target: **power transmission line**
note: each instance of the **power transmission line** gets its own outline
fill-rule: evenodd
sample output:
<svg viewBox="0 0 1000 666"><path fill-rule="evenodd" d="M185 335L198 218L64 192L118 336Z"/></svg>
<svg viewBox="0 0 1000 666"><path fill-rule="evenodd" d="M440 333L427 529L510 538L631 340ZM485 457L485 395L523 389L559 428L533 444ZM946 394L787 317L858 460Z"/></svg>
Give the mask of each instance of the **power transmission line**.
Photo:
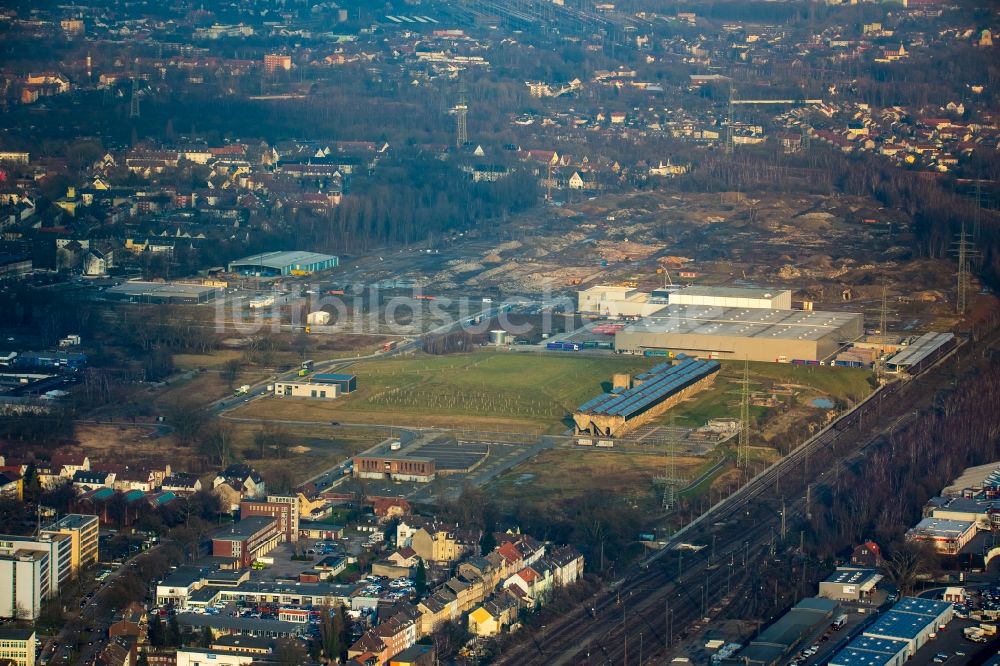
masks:
<svg viewBox="0 0 1000 666"><path fill-rule="evenodd" d="M953 243L953 252L957 255L958 265L956 309L958 315L964 315L967 310L968 292L970 284L970 275L969 262L977 253L973 243L970 239L971 235L967 233L964 221L960 232L957 236L957 240Z"/></svg>
<svg viewBox="0 0 1000 666"><path fill-rule="evenodd" d="M749 469L749 440L750 418L749 367L748 358L745 360L741 394L740 428L737 457L737 467L746 471Z"/></svg>

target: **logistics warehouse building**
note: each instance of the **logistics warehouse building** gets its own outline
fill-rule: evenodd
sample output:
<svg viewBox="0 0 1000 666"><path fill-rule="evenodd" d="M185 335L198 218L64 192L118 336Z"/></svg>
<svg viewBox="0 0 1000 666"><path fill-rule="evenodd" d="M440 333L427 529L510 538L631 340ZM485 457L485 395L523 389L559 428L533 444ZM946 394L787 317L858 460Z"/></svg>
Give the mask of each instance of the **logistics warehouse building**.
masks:
<svg viewBox="0 0 1000 666"><path fill-rule="evenodd" d="M844 345L863 336L863 315L858 313L843 313L752 308L729 308L688 305L670 305L634 324L627 326L615 334L615 347L618 352L645 355L665 355L679 352L705 358L730 359L773 362L818 361L830 358Z"/></svg>
<svg viewBox="0 0 1000 666"><path fill-rule="evenodd" d="M217 287L203 285L180 283L163 283L139 281L128 281L121 284L107 288L104 292L104 298L135 303L162 304L194 304L203 303L213 300L220 291Z"/></svg>
<svg viewBox="0 0 1000 666"><path fill-rule="evenodd" d="M238 260L230 262L228 268L230 272L261 276L285 276L295 274L309 274L335 267L339 265L339 259L335 256L303 251L275 251L251 256Z"/></svg>
<svg viewBox="0 0 1000 666"><path fill-rule="evenodd" d="M603 394L582 405L573 416L577 435L604 437L620 436L651 420L694 393L710 385L714 380L720 368L718 361L705 361L680 356L675 365L663 363L636 377L633 385L620 393Z"/></svg>
<svg viewBox="0 0 1000 666"><path fill-rule="evenodd" d="M689 305L731 308L741 308L791 310L791 291L756 288L689 286L670 293L668 302L672 305Z"/></svg>

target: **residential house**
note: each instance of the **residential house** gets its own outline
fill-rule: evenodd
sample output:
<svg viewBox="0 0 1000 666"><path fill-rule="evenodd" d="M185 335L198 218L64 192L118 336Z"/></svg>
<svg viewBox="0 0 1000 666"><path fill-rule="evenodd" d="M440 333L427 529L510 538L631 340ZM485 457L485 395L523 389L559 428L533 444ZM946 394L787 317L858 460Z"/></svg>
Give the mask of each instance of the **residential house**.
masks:
<svg viewBox="0 0 1000 666"><path fill-rule="evenodd" d="M255 499L267 495L266 484L261 476L251 466L244 464L233 464L217 474L213 482L213 489L217 489L224 485L228 485L237 491L241 499ZM232 510L238 507L238 500Z"/></svg>
<svg viewBox="0 0 1000 666"><path fill-rule="evenodd" d="M399 518L409 515L412 509L408 501L402 498L380 498L373 499L373 510L380 523L389 521L394 518Z"/></svg>
<svg viewBox="0 0 1000 666"><path fill-rule="evenodd" d="M79 492L84 492L99 488L105 487L109 488L113 487L116 473L107 471L99 471L77 470L72 477L72 482L75 489Z"/></svg>
<svg viewBox="0 0 1000 666"><path fill-rule="evenodd" d="M41 487L47 490L52 490L69 481L70 480L60 474L58 468L54 468L51 464L40 461L35 464L35 473Z"/></svg>
<svg viewBox="0 0 1000 666"><path fill-rule="evenodd" d="M103 649L97 659L97 663L103 666L136 666L138 654L137 647L137 640L135 636L124 635L110 638L107 645Z"/></svg>
<svg viewBox="0 0 1000 666"><path fill-rule="evenodd" d="M527 606L540 606L545 603L553 587L552 569L542 563L536 563L535 565L524 568L503 582L504 589L510 589L522 599Z"/></svg>
<svg viewBox="0 0 1000 666"><path fill-rule="evenodd" d="M868 540L859 545L853 550L851 558L851 564L858 567L877 568L881 565L882 561L881 551L879 546L875 542Z"/></svg>
<svg viewBox="0 0 1000 666"><path fill-rule="evenodd" d="M576 190L593 191L601 189L594 173L589 171L574 171L567 182L568 189Z"/></svg>
<svg viewBox="0 0 1000 666"><path fill-rule="evenodd" d="M551 550L544 558L546 562L552 569L555 586L567 586L583 578L584 564L584 556L571 546L563 546Z"/></svg>
<svg viewBox="0 0 1000 666"><path fill-rule="evenodd" d="M668 177L686 174L689 169L687 165L676 165L672 164L669 158L666 162L661 161L655 166L650 166L648 170L649 175L656 176Z"/></svg>
<svg viewBox="0 0 1000 666"><path fill-rule="evenodd" d="M61 476L67 479L72 479L74 475L77 471L91 471L91 462L87 456L81 452L62 451L53 454L50 465Z"/></svg>
<svg viewBox="0 0 1000 666"><path fill-rule="evenodd" d="M19 500L23 500L23 477L19 474L12 472L0 472L0 496Z"/></svg>
<svg viewBox="0 0 1000 666"><path fill-rule="evenodd" d="M469 554L477 554L482 531L461 529L456 525L448 525L431 523L416 530L410 540L410 545L417 554L427 562L439 564L450 564Z"/></svg>
<svg viewBox="0 0 1000 666"><path fill-rule="evenodd" d="M202 488L201 481L196 475L182 472L176 472L164 478L160 490L172 492L177 495L189 495L199 492Z"/></svg>
<svg viewBox="0 0 1000 666"><path fill-rule="evenodd" d="M430 595L418 603L417 607L421 613L421 635L430 635L443 624L457 619L460 615L457 609L456 596L448 587L440 586Z"/></svg>
<svg viewBox="0 0 1000 666"><path fill-rule="evenodd" d="M469 614L468 621L468 628L470 633L476 636L485 637L497 635L507 628L516 624L520 605L516 596L508 592L504 591L493 599L485 602Z"/></svg>
<svg viewBox="0 0 1000 666"><path fill-rule="evenodd" d="M417 566L420 559L412 548L404 546L398 549L382 560L373 563L372 568L372 573L376 575L392 577L392 578L409 577Z"/></svg>
<svg viewBox="0 0 1000 666"><path fill-rule="evenodd" d="M431 645L416 644L407 648L390 659L389 666L434 666L437 662L435 648Z"/></svg>
<svg viewBox="0 0 1000 666"><path fill-rule="evenodd" d="M377 659L380 666L387 665L392 657L415 644L418 638L419 622L419 611L407 604L401 604L395 608L392 615L368 631L348 649L348 658L355 658L364 655L374 655Z"/></svg>

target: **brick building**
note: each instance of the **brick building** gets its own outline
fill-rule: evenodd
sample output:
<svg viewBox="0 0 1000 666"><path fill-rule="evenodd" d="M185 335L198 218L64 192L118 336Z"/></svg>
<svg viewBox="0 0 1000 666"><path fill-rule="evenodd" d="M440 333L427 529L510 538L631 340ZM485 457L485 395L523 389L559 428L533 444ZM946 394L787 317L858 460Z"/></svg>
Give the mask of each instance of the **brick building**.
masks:
<svg viewBox="0 0 1000 666"><path fill-rule="evenodd" d="M216 557L233 558L237 567L242 568L249 567L254 560L272 551L282 539L282 534L279 530L277 519L265 516L254 516L240 521L214 535L212 541L212 555Z"/></svg>
<svg viewBox="0 0 1000 666"><path fill-rule="evenodd" d="M268 495L266 501L256 500L243 500L240 504L240 515L241 519L258 516L263 516L276 519L278 523L278 529L282 536L282 540L286 542L293 542L299 539L299 504L296 496Z"/></svg>

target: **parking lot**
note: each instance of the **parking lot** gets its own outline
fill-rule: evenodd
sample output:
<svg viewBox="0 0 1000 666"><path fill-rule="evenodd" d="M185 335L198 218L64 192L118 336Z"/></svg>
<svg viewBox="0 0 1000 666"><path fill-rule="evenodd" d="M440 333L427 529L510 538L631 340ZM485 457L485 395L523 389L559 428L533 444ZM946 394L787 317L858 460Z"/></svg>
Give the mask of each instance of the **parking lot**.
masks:
<svg viewBox="0 0 1000 666"><path fill-rule="evenodd" d="M441 438L407 450L408 455L415 455L419 457L434 458L438 472L464 471L469 469L480 462L489 454L491 444L484 442L458 441L451 438Z"/></svg>

